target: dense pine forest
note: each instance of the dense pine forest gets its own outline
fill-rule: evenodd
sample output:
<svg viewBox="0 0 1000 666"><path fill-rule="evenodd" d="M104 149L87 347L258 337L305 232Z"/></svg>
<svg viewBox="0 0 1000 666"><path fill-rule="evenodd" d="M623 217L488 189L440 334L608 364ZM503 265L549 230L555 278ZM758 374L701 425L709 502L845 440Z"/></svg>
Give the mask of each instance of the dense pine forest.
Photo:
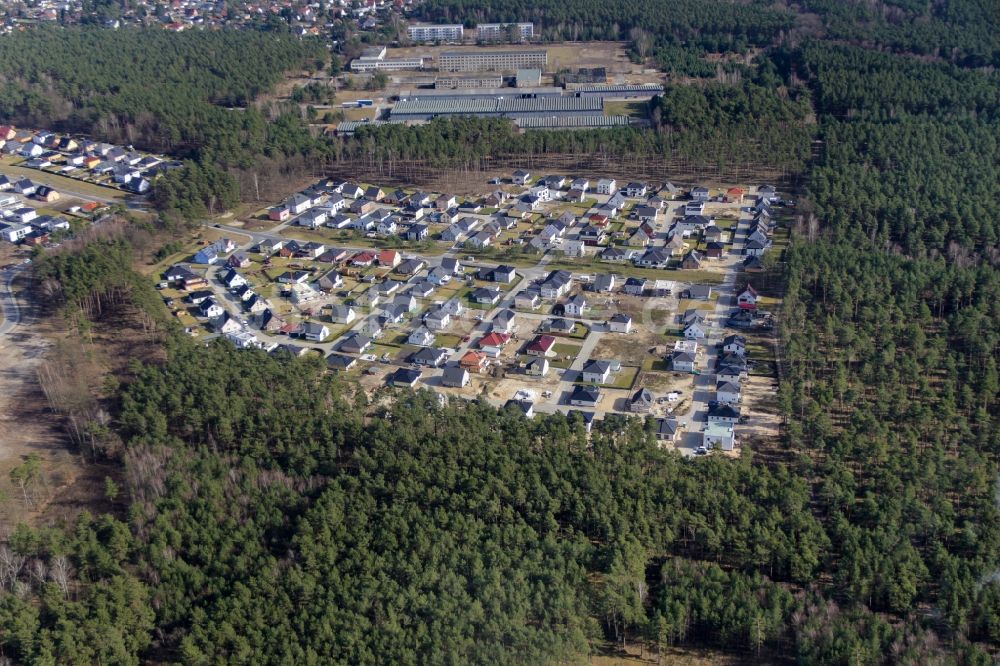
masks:
<svg viewBox="0 0 1000 666"><path fill-rule="evenodd" d="M519 413L402 392L370 402L315 361L192 343L160 321L167 361L133 366L106 402L113 419L93 438L104 461L122 468L121 511L80 517L74 525L15 529L0 552L0 650L16 663L542 664L571 662L608 645L641 642L655 654L659 647L715 648L764 663L993 665L1000 651L1000 272L1000 117L996 14L986 1L898 2L806 2L797 12L774 3L656 3L617 8L618 31L644 26L665 47L687 52L764 47L739 83L673 84L652 106L654 126L647 130L516 134L505 122L469 119L410 128L374 127L344 141L309 140L321 159L437 160L442 166L487 155L640 151L655 156L750 161L782 164L802 182L793 242L781 258L782 440L765 455L687 460L658 447L642 419L609 418L587 437L580 422L557 415L526 421ZM102 325L93 303L111 292L153 312L158 299L134 272L127 240L97 238L78 252L39 257L37 272L70 325ZM430 0L421 11L431 18L537 19L550 37L611 37L607 3L578 1L526 6L482 0ZM229 158L213 157L158 193L177 202L206 197ZM254 92L238 82L205 104ZM300 137L279 119L264 134ZM52 73L48 90L65 85Z"/></svg>

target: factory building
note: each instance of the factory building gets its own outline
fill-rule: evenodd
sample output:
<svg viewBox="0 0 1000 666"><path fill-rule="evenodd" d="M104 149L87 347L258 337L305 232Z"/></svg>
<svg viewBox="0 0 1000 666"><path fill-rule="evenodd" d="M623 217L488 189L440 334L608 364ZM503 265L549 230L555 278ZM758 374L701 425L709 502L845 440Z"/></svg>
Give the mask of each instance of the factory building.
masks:
<svg viewBox="0 0 1000 666"><path fill-rule="evenodd" d="M440 77L434 80L434 85L435 89L451 90L458 89L479 89L500 88L503 84L503 77L497 73L484 73L480 75L462 76Z"/></svg>
<svg viewBox="0 0 1000 666"><path fill-rule="evenodd" d="M663 86L659 84L593 84L591 85L580 85L574 86L568 92L581 97L596 97L616 99L648 99L654 96L663 94L664 90Z"/></svg>
<svg viewBox="0 0 1000 666"><path fill-rule="evenodd" d="M548 63L546 50L480 50L476 51L453 51L442 53L438 60L438 70L445 72L498 71L513 71L532 68L544 69Z"/></svg>
<svg viewBox="0 0 1000 666"><path fill-rule="evenodd" d="M476 32L477 39L483 41L496 41L505 39L510 34L511 26L521 40L531 40L534 36L534 28L533 23L490 23L477 25Z"/></svg>
<svg viewBox="0 0 1000 666"><path fill-rule="evenodd" d="M461 42L464 35L463 26L459 24L453 25L414 25L408 26L407 31L409 39L416 42Z"/></svg>
<svg viewBox="0 0 1000 666"><path fill-rule="evenodd" d="M491 99L431 99L405 100L397 102L391 112L391 119L399 121L418 120L428 120L436 117L465 116L519 118L543 116L603 116L604 108L603 100L599 98L559 97L525 98L500 98Z"/></svg>

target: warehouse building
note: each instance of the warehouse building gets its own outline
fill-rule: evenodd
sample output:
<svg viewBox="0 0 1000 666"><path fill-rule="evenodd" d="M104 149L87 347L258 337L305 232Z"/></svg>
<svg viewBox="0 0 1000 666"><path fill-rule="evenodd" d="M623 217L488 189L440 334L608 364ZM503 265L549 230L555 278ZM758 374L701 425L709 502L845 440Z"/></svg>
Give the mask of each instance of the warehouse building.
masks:
<svg viewBox="0 0 1000 666"><path fill-rule="evenodd" d="M631 124L631 117L619 115L612 116L577 115L567 116L549 116L519 117L514 119L515 124L522 129L597 129L626 126Z"/></svg>
<svg viewBox="0 0 1000 666"><path fill-rule="evenodd" d="M443 90L466 89L481 89L500 88L503 84L503 77L497 73L485 73L480 75L441 77L435 79L434 84L435 89Z"/></svg>
<svg viewBox="0 0 1000 666"><path fill-rule="evenodd" d="M453 51L442 53L438 60L438 70L446 72L491 71L515 71L519 69L535 68L544 69L548 63L546 50L479 50L477 51Z"/></svg>
<svg viewBox="0 0 1000 666"><path fill-rule="evenodd" d="M573 86L571 93L583 97L596 97L618 99L649 99L654 96L663 94L664 90L663 86L659 84L595 84L589 85Z"/></svg>
<svg viewBox="0 0 1000 666"><path fill-rule="evenodd" d="M533 23L490 23L477 25L477 39L484 41L495 41L505 39L510 33L511 27L521 40L528 40L534 38L534 30Z"/></svg>
<svg viewBox="0 0 1000 666"><path fill-rule="evenodd" d="M559 97L545 97L543 98L447 99L432 99L404 100L396 103L391 112L391 118L396 121L427 120L437 117L464 116L519 118L542 116L604 116L603 100L599 98Z"/></svg>
<svg viewBox="0 0 1000 666"><path fill-rule="evenodd" d="M408 36L412 41L419 42L461 42L464 35L463 26L459 24L453 25L412 25L407 28Z"/></svg>
<svg viewBox="0 0 1000 666"><path fill-rule="evenodd" d="M539 87L541 84L541 77L542 73L540 69L519 69L516 74L515 82L516 88L530 88Z"/></svg>

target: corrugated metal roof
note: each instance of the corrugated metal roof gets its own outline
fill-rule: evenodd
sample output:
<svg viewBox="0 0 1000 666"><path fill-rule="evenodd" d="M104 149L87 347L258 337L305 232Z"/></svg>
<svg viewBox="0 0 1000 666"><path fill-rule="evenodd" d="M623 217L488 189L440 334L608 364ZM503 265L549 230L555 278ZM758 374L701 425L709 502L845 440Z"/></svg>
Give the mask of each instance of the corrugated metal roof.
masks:
<svg viewBox="0 0 1000 666"><path fill-rule="evenodd" d="M392 111L392 116L423 115L470 115L474 114L515 116L524 113L599 112L603 110L603 101L599 98L555 97L546 98L458 99L438 100L434 99L412 100L404 100L397 102Z"/></svg>
<svg viewBox="0 0 1000 666"><path fill-rule="evenodd" d="M574 128L599 128L625 126L630 125L630 118L626 116L556 116L554 117L529 117L516 119L515 123L520 127L526 129L551 129Z"/></svg>

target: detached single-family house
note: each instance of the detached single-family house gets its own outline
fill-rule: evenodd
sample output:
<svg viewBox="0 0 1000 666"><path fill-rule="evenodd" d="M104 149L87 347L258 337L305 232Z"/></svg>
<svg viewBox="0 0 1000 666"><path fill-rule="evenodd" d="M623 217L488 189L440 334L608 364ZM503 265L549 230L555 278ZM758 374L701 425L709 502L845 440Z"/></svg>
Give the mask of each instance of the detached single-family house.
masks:
<svg viewBox="0 0 1000 666"><path fill-rule="evenodd" d="M459 367L466 369L470 372L481 373L489 365L489 360L486 354L475 350L471 350L462 356L459 362Z"/></svg>
<svg viewBox="0 0 1000 666"><path fill-rule="evenodd" d="M741 389L738 383L726 381L719 381L716 387L716 399L718 403L732 404L736 404L740 402L741 398Z"/></svg>
<svg viewBox="0 0 1000 666"><path fill-rule="evenodd" d="M669 257L667 253L658 248L653 248L648 250L640 257L635 261L636 265L645 267L656 268L665 268L669 262Z"/></svg>
<svg viewBox="0 0 1000 666"><path fill-rule="evenodd" d="M544 358L534 358L527 363L525 370L526 374L530 376L544 377L548 373L550 366L549 361Z"/></svg>
<svg viewBox="0 0 1000 666"><path fill-rule="evenodd" d="M608 327L611 332L624 333L630 333L632 328L632 317L623 313L617 313L610 318L608 322Z"/></svg>
<svg viewBox="0 0 1000 666"><path fill-rule="evenodd" d="M541 296L539 291L537 290L526 289L516 294L514 298L514 308L534 310L541 306Z"/></svg>
<svg viewBox="0 0 1000 666"><path fill-rule="evenodd" d="M654 404L654 399L652 394L647 388L639 388L630 398L628 402L628 410L633 413L646 413L650 412Z"/></svg>
<svg viewBox="0 0 1000 666"><path fill-rule="evenodd" d="M470 381L470 374L467 369L459 366L446 368L443 373L441 382L443 386L454 388L464 388Z"/></svg>
<svg viewBox="0 0 1000 666"><path fill-rule="evenodd" d="M746 310L756 310L759 298L759 294L749 283L744 290L740 292L737 298L738 308Z"/></svg>
<svg viewBox="0 0 1000 666"><path fill-rule="evenodd" d="M740 416L740 411L738 407L730 404L721 404L717 403L714 407L709 407L707 418L708 423L722 423L732 425L738 423Z"/></svg>
<svg viewBox="0 0 1000 666"><path fill-rule="evenodd" d="M596 190L598 194L609 195L615 194L617 190L617 184L615 179L599 179L596 186Z"/></svg>
<svg viewBox="0 0 1000 666"><path fill-rule="evenodd" d="M447 327L451 322L451 315L442 309L435 309L425 314L423 318L424 325L430 330L435 331L440 331Z"/></svg>
<svg viewBox="0 0 1000 666"><path fill-rule="evenodd" d="M388 385L392 387L403 388L414 388L420 378L421 374L418 370L406 368L399 368L390 374L387 380Z"/></svg>
<svg viewBox="0 0 1000 666"><path fill-rule="evenodd" d="M491 289L483 287L474 290L471 295L473 301L479 304L487 304L492 305L500 301L501 293L499 289Z"/></svg>
<svg viewBox="0 0 1000 666"><path fill-rule="evenodd" d="M356 320L358 315L356 311L352 306L340 304L332 305L330 312L331 322L338 324L350 324Z"/></svg>
<svg viewBox="0 0 1000 666"><path fill-rule="evenodd" d="M413 364L429 367L439 367L445 363L448 357L448 352L443 349L428 347L423 347L412 354L409 359Z"/></svg>
<svg viewBox="0 0 1000 666"><path fill-rule="evenodd" d="M706 330L699 322L693 322L684 329L684 336L686 339L693 340L703 339L706 335Z"/></svg>
<svg viewBox="0 0 1000 666"><path fill-rule="evenodd" d="M515 319L516 315L512 310L507 309L500 312L495 316L491 323L491 331L496 333L509 334L512 332L514 319Z"/></svg>
<svg viewBox="0 0 1000 666"><path fill-rule="evenodd" d="M595 386L578 385L574 389L569 398L569 405L594 408L600 400L601 394L600 389Z"/></svg>
<svg viewBox="0 0 1000 666"><path fill-rule="evenodd" d="M582 381L596 384L606 384L612 376L621 370L621 365L619 361L590 360L584 366L582 372Z"/></svg>
<svg viewBox="0 0 1000 666"><path fill-rule="evenodd" d="M735 437L734 428L730 425L720 422L709 424L703 433L703 446L707 449L712 449L717 448L726 451L732 451L735 447Z"/></svg>
<svg viewBox="0 0 1000 666"><path fill-rule="evenodd" d="M705 301L710 300L712 293L712 287L709 285L702 285L694 284L682 292L681 296L688 299Z"/></svg>
<svg viewBox="0 0 1000 666"><path fill-rule="evenodd" d="M673 418L662 418L657 419L655 436L658 442L676 442L679 437L681 429L678 421Z"/></svg>
<svg viewBox="0 0 1000 666"><path fill-rule="evenodd" d="M303 322L299 328L299 336L307 340L321 342L330 336L330 330L325 324L314 322Z"/></svg>
<svg viewBox="0 0 1000 666"><path fill-rule="evenodd" d="M203 317L212 319L220 316L226 311L212 298L207 298L199 304L199 314Z"/></svg>
<svg viewBox="0 0 1000 666"><path fill-rule="evenodd" d="M565 305L565 310L566 314L571 316L582 317L589 308L588 300L581 294L577 294L569 299Z"/></svg>
<svg viewBox="0 0 1000 666"><path fill-rule="evenodd" d="M733 334L724 338L722 345L723 351L727 353L735 353L743 356L746 352L746 339L743 335Z"/></svg>
<svg viewBox="0 0 1000 666"><path fill-rule="evenodd" d="M331 353L327 358L327 362L330 369L340 371L345 371L349 370L356 365L357 359L348 355L336 353Z"/></svg>
<svg viewBox="0 0 1000 666"><path fill-rule="evenodd" d="M530 172L523 170L518 170L513 173L512 178L512 182L517 185L524 186L528 184L531 179Z"/></svg>
<svg viewBox="0 0 1000 666"><path fill-rule="evenodd" d="M359 354L364 353L372 344L372 340L368 336L358 333L354 333L340 343L339 351L343 352Z"/></svg>
<svg viewBox="0 0 1000 666"><path fill-rule="evenodd" d="M679 372L694 372L696 360L695 354L683 351L674 351L670 359L672 369Z"/></svg>
<svg viewBox="0 0 1000 666"><path fill-rule="evenodd" d="M543 357L549 356L554 353L553 349L558 339L550 335L539 335L525 348L525 353L530 356Z"/></svg>
<svg viewBox="0 0 1000 666"><path fill-rule="evenodd" d="M425 326L420 326L413 331L409 336L407 340L407 344L418 346L429 346L433 344L436 336Z"/></svg>

